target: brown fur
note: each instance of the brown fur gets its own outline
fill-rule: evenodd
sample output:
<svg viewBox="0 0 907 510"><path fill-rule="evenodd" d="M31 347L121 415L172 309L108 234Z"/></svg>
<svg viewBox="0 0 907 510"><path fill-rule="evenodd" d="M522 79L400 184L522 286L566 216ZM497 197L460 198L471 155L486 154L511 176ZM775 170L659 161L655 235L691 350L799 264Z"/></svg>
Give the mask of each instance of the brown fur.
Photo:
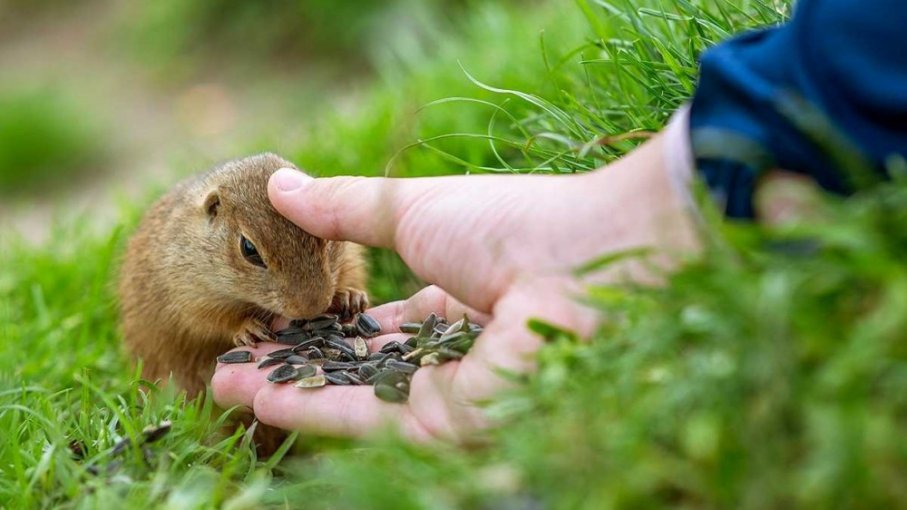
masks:
<svg viewBox="0 0 907 510"><path fill-rule="evenodd" d="M225 163L200 176L181 182L149 209L129 243L121 269L119 284L124 341L131 354L143 361L143 378L154 381L171 377L192 396L203 392L213 373L216 356L239 344L259 339L275 314L297 319L313 316L341 303L352 302L352 308L364 307L366 270L361 246L350 243L327 241L308 234L277 213L268 200L267 183L271 173L282 167L296 167L274 154L263 154ZM258 267L244 259L240 251L240 235L246 236L255 245L268 268Z"/></svg>

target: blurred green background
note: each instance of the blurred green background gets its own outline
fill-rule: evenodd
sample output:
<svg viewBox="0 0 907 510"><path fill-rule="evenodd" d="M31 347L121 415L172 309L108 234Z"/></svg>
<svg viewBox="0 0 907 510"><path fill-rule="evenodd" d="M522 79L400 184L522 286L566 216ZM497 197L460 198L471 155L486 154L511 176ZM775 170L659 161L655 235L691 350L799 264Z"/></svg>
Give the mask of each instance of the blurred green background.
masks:
<svg viewBox="0 0 907 510"><path fill-rule="evenodd" d="M325 0L258 2L205 0L138 2L83 0L68 2L11 0L0 3L0 212L2 224L37 242L46 239L55 217L81 216L84 221L109 226L117 223L117 199L137 198L184 175L205 169L218 161L260 150L275 150L294 158L315 144L316 129L344 129L343 117L362 117L361 110L374 107L376 93L393 104L367 122L413 124L390 116L412 114L423 97L412 97L412 105L402 106L392 90L372 92L407 68L435 57L439 38L460 28L467 5L451 0L373 2L360 0L337 3ZM376 133L375 152L341 168L341 158L322 158L314 172L374 173L383 167L393 147L383 146L389 137ZM322 154L342 145L342 140L328 140Z"/></svg>
<svg viewBox="0 0 907 510"><path fill-rule="evenodd" d="M541 325L535 328L549 340L539 354L540 370L486 407L500 424L482 448L465 450L442 445L410 445L384 435L363 442L301 437L292 458L257 459L243 434L223 435L209 401L187 401L167 387L146 394L120 346L113 283L122 246L146 206L177 180L224 160L264 150L279 152L316 175L342 174L411 176L490 172L581 172L598 168L634 147L638 140L611 142L613 135L658 130L695 89L698 57L704 49L743 30L780 23L791 13L789 0L386 0L279 0L267 2L232 0L0 0L0 508L699 508L886 508L907 506L907 270L907 178L859 194L852 200L825 199L822 220L787 230L726 223L704 202L705 254L655 289L604 287L590 289L590 301L607 320L589 343ZM393 254L373 250L371 294L379 302L406 296L419 286ZM149 453L113 454L113 444L163 420L172 420L174 429Z"/></svg>

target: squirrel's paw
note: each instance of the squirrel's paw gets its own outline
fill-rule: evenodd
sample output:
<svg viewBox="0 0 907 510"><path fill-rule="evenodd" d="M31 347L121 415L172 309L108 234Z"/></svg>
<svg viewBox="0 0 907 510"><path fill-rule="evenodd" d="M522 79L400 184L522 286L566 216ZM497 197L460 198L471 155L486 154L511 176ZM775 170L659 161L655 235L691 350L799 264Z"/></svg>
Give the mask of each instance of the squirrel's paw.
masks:
<svg viewBox="0 0 907 510"><path fill-rule="evenodd" d="M365 311L369 304L367 293L364 290L352 288L341 288L336 291L329 311L340 315L342 319L348 319L358 313Z"/></svg>
<svg viewBox="0 0 907 510"><path fill-rule="evenodd" d="M247 318L238 332L233 337L233 344L239 347L244 346L253 346L262 341L273 341L274 337L268 326L259 320L254 318Z"/></svg>

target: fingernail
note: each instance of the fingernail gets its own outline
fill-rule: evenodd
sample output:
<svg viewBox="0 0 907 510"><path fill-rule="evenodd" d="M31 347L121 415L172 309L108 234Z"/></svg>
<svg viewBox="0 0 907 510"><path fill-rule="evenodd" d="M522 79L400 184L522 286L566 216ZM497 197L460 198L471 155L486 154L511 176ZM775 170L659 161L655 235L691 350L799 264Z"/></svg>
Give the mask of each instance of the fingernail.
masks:
<svg viewBox="0 0 907 510"><path fill-rule="evenodd" d="M311 182L313 178L299 171L288 168L281 168L271 176L271 180L278 190L285 192L295 191L301 188Z"/></svg>

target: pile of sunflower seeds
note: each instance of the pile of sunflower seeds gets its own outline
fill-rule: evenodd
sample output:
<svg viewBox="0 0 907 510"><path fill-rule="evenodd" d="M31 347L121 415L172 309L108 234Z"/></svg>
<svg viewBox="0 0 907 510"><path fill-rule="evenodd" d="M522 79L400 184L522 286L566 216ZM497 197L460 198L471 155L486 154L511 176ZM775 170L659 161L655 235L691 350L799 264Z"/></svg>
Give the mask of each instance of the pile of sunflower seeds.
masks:
<svg viewBox="0 0 907 510"><path fill-rule="evenodd" d="M359 313L348 323L341 323L338 315L324 314L308 320L294 320L288 328L275 332L275 341L292 347L274 351L257 360L259 369L274 367L266 378L274 384L293 383L297 388L309 389L332 385L373 385L376 396L384 401L400 403L408 401L411 377L421 366L434 365L462 358L468 351L482 330L481 326L471 323L466 316L452 324L433 313L422 322L405 323L400 326L401 332L413 335L404 342L392 341L386 344L377 352L369 352L369 341L380 333L380 326L374 318L364 313ZM219 363L249 363L254 361L251 351L234 351L218 357Z"/></svg>

